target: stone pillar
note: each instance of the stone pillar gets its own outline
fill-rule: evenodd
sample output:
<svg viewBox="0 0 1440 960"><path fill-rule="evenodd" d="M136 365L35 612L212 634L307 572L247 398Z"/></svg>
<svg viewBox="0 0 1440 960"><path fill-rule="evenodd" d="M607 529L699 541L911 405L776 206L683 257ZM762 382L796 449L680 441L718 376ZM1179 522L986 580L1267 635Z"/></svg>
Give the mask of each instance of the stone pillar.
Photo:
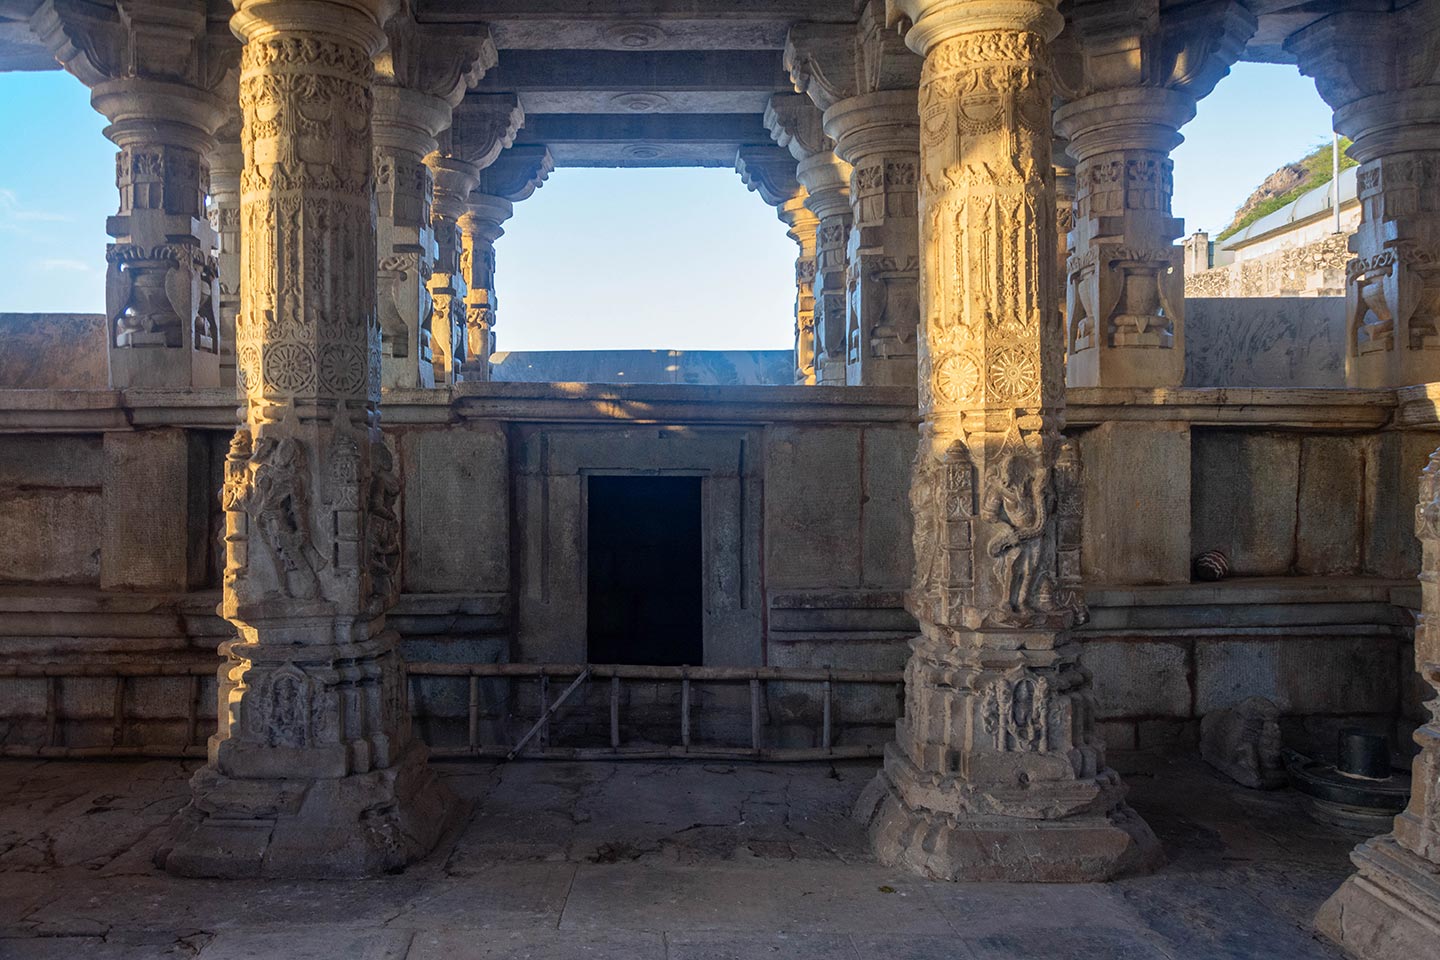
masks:
<svg viewBox="0 0 1440 960"><path fill-rule="evenodd" d="M823 131L822 113L806 95L780 94L771 97L763 121L778 145L788 148L798 164L795 177L806 190L805 206L817 217L815 267L812 289L813 303L815 382L821 385L844 385L846 381L845 345L847 289L847 244L851 229L850 188L851 167L833 154L833 142Z"/></svg>
<svg viewBox="0 0 1440 960"><path fill-rule="evenodd" d="M1320 95L1334 108L1334 129L1353 141L1348 154L1360 163L1357 176L1362 221L1348 243L1355 258L1347 265L1347 384L1357 387L1397 387L1440 380L1440 191L1440 80L1436 67L1440 43L1440 12L1433 4L1415 3L1390 13L1349 11L1330 15L1290 37L1284 46L1297 57L1301 71L1315 78Z"/></svg>
<svg viewBox="0 0 1440 960"><path fill-rule="evenodd" d="M382 383L387 388L444 386L454 381L448 313L437 318L431 289L438 250L432 223L433 173L424 160L438 149L437 135L451 125L452 111L463 95L496 61L496 52L487 28L470 24L417 24L407 5L386 22L387 46L377 60L374 127L378 201L378 304L383 342Z"/></svg>
<svg viewBox="0 0 1440 960"><path fill-rule="evenodd" d="M923 125L920 183L924 298L919 382L922 425L912 480L915 575L906 603L922 627L906 669L906 708L880 773L856 808L882 861L940 879L1074 882L1104 880L1151 864L1159 848L1147 825L1124 803L1125 787L1105 762L1103 744L1094 731L1092 694L1071 629L1085 611L1079 580L1081 483L1076 442L1064 437L1063 341L1058 316L1049 42L1062 28L1055 0L899 0L891 8L910 22L905 41L926 57L918 107Z"/></svg>
<svg viewBox="0 0 1440 960"><path fill-rule="evenodd" d="M479 184L470 196L466 214L459 219L463 247L462 266L468 287L467 314L468 334L467 361L462 374L466 380L490 380L490 357L495 348L493 328L496 321L497 298L495 292L495 242L504 233L502 225L513 213L513 205L531 196L554 168L548 148L540 145L522 145L504 150L490 166L482 170Z"/></svg>
<svg viewBox="0 0 1440 960"><path fill-rule="evenodd" d="M1057 59L1064 69L1069 102L1055 113L1055 124L1077 163L1077 201L1073 255L1067 264L1067 382L1073 386L1138 387L1180 386L1184 375L1184 252L1173 243L1183 234L1183 221L1172 216L1173 166L1168 154L1184 140L1177 130L1195 116L1195 104L1226 74L1255 28L1255 19L1235 0L1218 0L1185 6L1180 12L1161 11L1159 0L1134 5L1133 0L1095 0L1074 5L1065 41L1057 48Z"/></svg>
<svg viewBox="0 0 1440 960"><path fill-rule="evenodd" d="M1057 298L1060 314L1061 330L1067 329L1065 322L1067 301L1066 292L1067 265L1071 250L1071 236L1075 223L1075 204L1077 191L1074 160L1066 152L1067 143L1062 139L1056 138L1052 145L1052 166L1054 174L1056 197L1056 238L1057 276L1061 294Z"/></svg>
<svg viewBox="0 0 1440 960"><path fill-rule="evenodd" d="M214 91L233 62L234 42L207 29L206 4L197 0L122 0L113 8L67 0L45 0L32 16L30 25L62 65L91 88L91 105L111 122L104 135L118 146L116 175L120 198L118 213L107 220L106 230L115 241L107 246L106 307L110 378L112 387L186 388L219 386L220 372L214 239L203 202L209 186L208 157L215 147L214 134L227 117L228 107Z"/></svg>
<svg viewBox="0 0 1440 960"><path fill-rule="evenodd" d="M1420 750L1412 765L1412 790L1407 809L1396 818L1391 833L1366 841L1352 852L1351 859L1358 869L1323 906L1316 919L1317 929L1359 960L1434 956L1440 924L1440 697L1427 702L1431 718L1413 733ZM1440 691L1440 530L1440 450L1435 451L1421 477L1415 529L1423 548L1421 574L1422 609L1415 626L1416 669L1430 689Z"/></svg>
<svg viewBox="0 0 1440 960"><path fill-rule="evenodd" d="M469 97L456 108L450 129L442 135L440 149L425 159L436 180L431 224L437 241L437 262L429 285L434 304L432 334L439 347L435 362L436 384L452 385L460 380L469 356L468 286L464 244L460 222L468 213L470 195L479 182L481 171L492 163L502 150L510 146L525 118L515 94Z"/></svg>
<svg viewBox="0 0 1440 960"><path fill-rule="evenodd" d="M241 177L244 159L240 138L240 127L238 120L221 131L217 146L210 159L210 225L217 239L218 308L220 385L233 388L236 384L235 323L240 307L240 229Z"/></svg>
<svg viewBox="0 0 1440 960"><path fill-rule="evenodd" d="M351 877L393 870L427 853L448 822L453 800L428 767L425 748L411 734L405 670L384 617L399 593L399 477L379 426L380 332L375 309L375 223L371 136L373 56L386 40L377 23L378 8L353 0L241 0L231 26L245 42L239 79L245 165L242 181L242 311L237 320L238 380L245 405L223 470L226 561L221 610L239 635L221 646L218 727L173 847L162 856L168 871L191 876Z"/></svg>
<svg viewBox="0 0 1440 960"><path fill-rule="evenodd" d="M777 212L780 218L787 226L787 234L799 246L795 267L796 289L795 326L795 383L801 385L812 385L816 384L815 315L814 283L816 274L816 241L819 219L806 205L807 195L802 185L795 196L781 206Z"/></svg>
<svg viewBox="0 0 1440 960"><path fill-rule="evenodd" d="M797 294L795 320L796 383L815 383L814 340L814 293L815 234L819 219L805 207L806 191L796 178L796 161L788 151L767 146L742 146L737 153L735 168L748 188L758 193L766 203L776 208L778 218L787 225L787 233L801 248L796 264Z"/></svg>
<svg viewBox="0 0 1440 960"><path fill-rule="evenodd" d="M918 309L916 286L919 272L916 180L919 146L919 123L914 106L921 61L907 51L899 37L883 25L884 4L873 0L863 10L857 30L844 25L800 24L790 30L784 59L797 91L807 94L823 111L823 130L834 142L836 155L852 166L850 189L852 224L847 243L847 317L845 350L848 383L864 385L908 385L915 382Z"/></svg>

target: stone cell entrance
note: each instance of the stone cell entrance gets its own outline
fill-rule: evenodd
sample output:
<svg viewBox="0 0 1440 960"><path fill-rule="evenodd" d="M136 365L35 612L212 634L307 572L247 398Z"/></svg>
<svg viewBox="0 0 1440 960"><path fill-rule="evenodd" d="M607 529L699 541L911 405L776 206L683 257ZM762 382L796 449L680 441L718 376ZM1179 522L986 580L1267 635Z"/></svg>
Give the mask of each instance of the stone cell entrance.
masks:
<svg viewBox="0 0 1440 960"><path fill-rule="evenodd" d="M594 663L665 665L703 664L701 476L592 476L588 478L587 565L587 622L588 660Z"/></svg>

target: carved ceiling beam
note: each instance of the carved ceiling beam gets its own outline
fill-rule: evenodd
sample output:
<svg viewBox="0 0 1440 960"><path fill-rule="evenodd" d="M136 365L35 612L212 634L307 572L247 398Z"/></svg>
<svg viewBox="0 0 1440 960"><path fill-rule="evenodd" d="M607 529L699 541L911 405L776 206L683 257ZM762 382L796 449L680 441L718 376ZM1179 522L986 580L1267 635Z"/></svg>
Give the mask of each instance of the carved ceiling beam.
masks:
<svg viewBox="0 0 1440 960"><path fill-rule="evenodd" d="M1182 140L1178 129L1195 116L1196 100L1208 94L1239 57L1255 28L1255 18L1237 0L1209 0L1176 8L1162 5L1160 0L1074 0L1069 7L1067 29L1054 46L1063 104L1055 113L1055 124L1076 162L1077 189L1073 255L1067 263L1067 381L1071 386L1179 387L1184 377L1183 251L1173 243L1183 234L1183 222L1172 216L1173 169L1169 154Z"/></svg>

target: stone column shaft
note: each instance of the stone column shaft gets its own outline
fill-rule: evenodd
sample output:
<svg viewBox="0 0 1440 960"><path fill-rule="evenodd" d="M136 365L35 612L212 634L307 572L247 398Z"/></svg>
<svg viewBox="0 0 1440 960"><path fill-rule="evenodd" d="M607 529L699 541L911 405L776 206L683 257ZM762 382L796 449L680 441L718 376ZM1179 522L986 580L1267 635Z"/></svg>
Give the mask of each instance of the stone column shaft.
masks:
<svg viewBox="0 0 1440 960"><path fill-rule="evenodd" d="M798 195L780 207L779 214L789 227L787 234L797 243L798 251L795 265L796 287L795 330L795 383L805 385L816 384L815 309L814 282L816 274L816 236L820 220L804 205L807 197L802 186Z"/></svg>
<svg viewBox="0 0 1440 960"><path fill-rule="evenodd" d="M222 137L210 159L211 226L217 239L218 307L218 324L220 340L220 381L222 386L233 387L236 383L235 322L240 309L241 243L240 234L241 176L245 161L237 124L233 138Z"/></svg>
<svg viewBox="0 0 1440 960"><path fill-rule="evenodd" d="M816 234L816 269L812 289L814 304L816 381L819 385L841 386L847 383L846 335L848 292L848 245L852 223L850 199L851 167L828 150L800 163L796 176L807 189L806 205L818 218Z"/></svg>
<svg viewBox="0 0 1440 960"><path fill-rule="evenodd" d="M503 234L503 223L513 215L515 204L528 198L540 187L553 169L553 160L547 148L539 145L521 145L502 150L481 172L479 183L468 199L467 212L458 219L462 246L461 267L467 286L467 361L462 375L468 380L490 380L490 356L495 348L494 328L498 304L495 289L496 258L494 244Z"/></svg>
<svg viewBox="0 0 1440 960"><path fill-rule="evenodd" d="M462 369L469 360L468 327L468 284L463 266L464 242L459 221L468 213L467 198L479 180L479 167L460 159L436 154L427 160L437 181L431 225L437 242L436 268L432 276L429 289L434 305L431 334L437 347L435 358L435 381L437 386L452 386L462 378Z"/></svg>
<svg viewBox="0 0 1440 960"><path fill-rule="evenodd" d="M920 90L921 144L920 203L923 296L919 375L922 422L912 481L915 575L906 603L922 626L906 670L906 708L882 770L856 807L882 861L946 880L1074 881L1106 879L1149 864L1159 849L1147 826L1126 806L1120 777L1105 766L1103 744L1094 734L1093 701L1070 628L1085 611L1079 583L1080 483L1077 445L1064 437L1063 337L1058 322L1049 42L1063 25L1053 0L900 0L895 6L912 22L905 41L926 56Z"/></svg>
<svg viewBox="0 0 1440 960"><path fill-rule="evenodd" d="M444 100L389 83L376 87L375 154L378 207L378 305L382 334L382 381L384 388L436 387L436 352L432 327L434 306L429 286L438 250L431 222L433 178L423 159L437 148L436 134L449 122L450 106Z"/></svg>
<svg viewBox="0 0 1440 960"><path fill-rule="evenodd" d="M218 729L209 746L209 763L192 780L194 797L164 865L175 873L206 876L360 876L392 870L427 852L448 821L449 796L425 763L425 747L411 737L405 670L384 616L399 594L399 480L379 426L380 332L375 310L375 217L372 157L372 56L384 41L374 10L357 3L243 0L231 24L245 41L239 82L243 125L241 311L237 321L237 374L245 405L225 463L226 563L221 611L239 635L222 645Z"/></svg>
<svg viewBox="0 0 1440 960"><path fill-rule="evenodd" d="M850 190L852 221L846 248L847 272L846 381L858 385L909 385L915 383L918 320L919 232L916 185L919 156L919 126L915 111L915 89L881 91L842 100L824 111L825 132L835 141L835 153L852 167Z"/></svg>

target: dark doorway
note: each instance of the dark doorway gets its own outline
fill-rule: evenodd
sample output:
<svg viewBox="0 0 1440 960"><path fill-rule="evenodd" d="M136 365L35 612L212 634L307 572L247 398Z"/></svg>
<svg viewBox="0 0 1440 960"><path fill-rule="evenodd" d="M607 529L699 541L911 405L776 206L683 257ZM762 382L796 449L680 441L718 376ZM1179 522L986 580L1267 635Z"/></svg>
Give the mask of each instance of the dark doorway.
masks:
<svg viewBox="0 0 1440 960"><path fill-rule="evenodd" d="M701 665L703 659L701 512L701 477L592 476L588 477L588 656L591 663L666 665Z"/></svg>

